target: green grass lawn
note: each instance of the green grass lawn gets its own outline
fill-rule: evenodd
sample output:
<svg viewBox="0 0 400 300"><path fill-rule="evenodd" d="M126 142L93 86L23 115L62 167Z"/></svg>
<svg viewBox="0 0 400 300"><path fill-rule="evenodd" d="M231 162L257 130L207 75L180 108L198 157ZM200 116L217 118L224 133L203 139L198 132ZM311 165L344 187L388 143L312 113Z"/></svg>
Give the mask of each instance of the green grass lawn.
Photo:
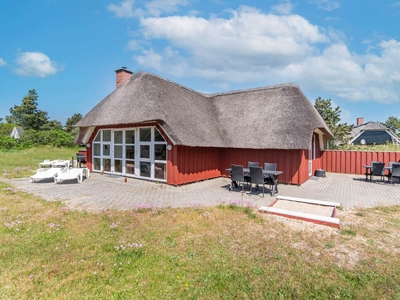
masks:
<svg viewBox="0 0 400 300"><path fill-rule="evenodd" d="M251 208L229 205L207 208L198 207L177 209L148 209L124 211L108 211L97 214L70 210L61 203L48 202L29 194L17 191L4 180L0 184L0 299L361 299L400 299L400 207L378 207L373 209L338 212L342 225L340 230L258 213ZM62 158L60 151L53 156L39 155L30 168L45 158L53 159ZM7 168L12 176L25 175L16 170L22 166L9 164Z"/></svg>
<svg viewBox="0 0 400 300"><path fill-rule="evenodd" d="M79 147L69 148L61 148L46 146L38 147L21 150L10 149L12 150L0 150L0 179L9 178L17 178L28 177L36 173L36 169L40 168L38 164L46 159L54 160L59 159L66 160L70 160L75 157Z"/></svg>

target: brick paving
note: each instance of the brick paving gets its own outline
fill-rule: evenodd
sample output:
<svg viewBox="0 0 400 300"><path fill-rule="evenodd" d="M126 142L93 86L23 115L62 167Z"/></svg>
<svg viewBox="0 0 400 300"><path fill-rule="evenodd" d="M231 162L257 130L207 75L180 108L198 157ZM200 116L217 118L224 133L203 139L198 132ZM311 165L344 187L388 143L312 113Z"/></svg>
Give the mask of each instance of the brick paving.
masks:
<svg viewBox="0 0 400 300"><path fill-rule="evenodd" d="M50 180L33 183L27 178L21 179L2 180L11 184L15 188L39 196L45 200L52 201L61 201L70 208L97 212L109 209L126 210L139 207L172 207L209 206L240 201L258 207L268 205L274 201L277 195L271 197L267 187L264 198L258 192L250 194L248 188L243 195L237 190L229 192L228 187L230 182L229 178L218 178L176 187L165 184L130 178L125 183L122 176L104 175L94 173L79 185L76 180L55 184ZM342 208L346 210L356 207L366 208L381 205L400 205L400 183L393 185L387 182L366 182L364 176L343 174L327 173L327 177L317 179L313 177L300 186L279 184L279 195L337 202L341 203Z"/></svg>

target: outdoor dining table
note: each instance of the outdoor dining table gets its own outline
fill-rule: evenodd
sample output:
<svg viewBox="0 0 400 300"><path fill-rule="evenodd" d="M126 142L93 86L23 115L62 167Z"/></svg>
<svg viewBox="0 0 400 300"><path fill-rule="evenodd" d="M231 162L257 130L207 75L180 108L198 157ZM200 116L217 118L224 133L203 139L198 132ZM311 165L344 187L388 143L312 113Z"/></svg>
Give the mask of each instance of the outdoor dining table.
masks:
<svg viewBox="0 0 400 300"><path fill-rule="evenodd" d="M271 178L273 182L273 188L271 192L271 196L274 196L274 193L278 193L278 176L283 173L283 171L265 170L263 170L263 174L264 176L269 175ZM246 174L250 173L250 169L248 168L243 168L243 173ZM226 170L227 172L231 172L232 169L231 168L227 168Z"/></svg>

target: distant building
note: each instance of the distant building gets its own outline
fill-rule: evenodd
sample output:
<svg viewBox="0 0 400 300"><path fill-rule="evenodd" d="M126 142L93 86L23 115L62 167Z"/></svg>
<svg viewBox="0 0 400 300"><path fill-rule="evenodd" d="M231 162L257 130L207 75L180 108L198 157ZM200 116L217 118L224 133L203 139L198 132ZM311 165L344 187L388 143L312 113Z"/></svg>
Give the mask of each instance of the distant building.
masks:
<svg viewBox="0 0 400 300"><path fill-rule="evenodd" d="M24 131L22 127L14 127L10 135L10 137L18 139L22 137Z"/></svg>
<svg viewBox="0 0 400 300"><path fill-rule="evenodd" d="M351 136L349 144L360 145L383 145L389 143L400 144L400 138L383 125L375 122L370 122L364 123L364 118L357 118L357 125L353 129L350 135Z"/></svg>

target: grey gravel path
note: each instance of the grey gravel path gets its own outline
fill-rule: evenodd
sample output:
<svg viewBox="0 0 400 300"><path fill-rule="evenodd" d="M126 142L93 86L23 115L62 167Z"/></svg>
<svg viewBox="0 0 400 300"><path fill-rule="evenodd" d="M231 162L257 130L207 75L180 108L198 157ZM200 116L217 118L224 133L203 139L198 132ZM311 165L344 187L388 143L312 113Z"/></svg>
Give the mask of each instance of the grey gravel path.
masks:
<svg viewBox="0 0 400 300"><path fill-rule="evenodd" d="M268 205L274 201L277 195L271 197L267 190L264 199L260 193L250 193L247 189L244 194L236 190L231 192L227 190L230 180L226 178L219 178L176 187L164 184L130 178L125 183L122 176L104 175L94 173L80 184L73 181L56 184L48 180L32 184L28 178L21 179L3 180L9 183L16 189L31 193L49 201L61 201L70 208L97 212L109 209L126 210L141 207L177 207L200 206L213 206L222 203L240 202L257 207ZM339 202L344 209L350 209L354 207L361 207L365 208L380 205L400 205L400 184L396 184L373 182L366 182L364 176L328 173L326 178L311 179L299 186L279 184L279 195L328 201Z"/></svg>

